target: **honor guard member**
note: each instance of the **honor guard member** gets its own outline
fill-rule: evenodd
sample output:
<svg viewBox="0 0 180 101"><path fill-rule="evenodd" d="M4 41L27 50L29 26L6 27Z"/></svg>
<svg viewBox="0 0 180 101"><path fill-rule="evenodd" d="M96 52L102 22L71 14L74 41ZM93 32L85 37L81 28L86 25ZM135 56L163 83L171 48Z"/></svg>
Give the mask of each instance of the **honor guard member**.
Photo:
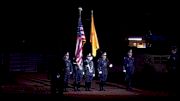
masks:
<svg viewBox="0 0 180 101"><path fill-rule="evenodd" d="M101 58L98 59L97 63L98 69L97 67L100 81L99 85L100 89L100 91L105 91L105 89L103 88L106 82L108 74L108 68L109 66L111 69L112 65L113 64L110 64L108 59L107 58L107 54L108 53L104 52L101 57Z"/></svg>
<svg viewBox="0 0 180 101"><path fill-rule="evenodd" d="M94 76L95 78L95 70L93 61L93 57L92 57L91 53L89 53L86 58L84 62L84 66L85 76L85 89L86 91L90 91L91 85L91 83L93 79Z"/></svg>
<svg viewBox="0 0 180 101"><path fill-rule="evenodd" d="M178 76L177 73L178 75L177 71L178 73L178 67L177 69L178 65L178 59L179 61L177 53L177 47L176 46L172 46L171 49L171 53L169 57L168 58L168 64L167 68L168 66L167 70L168 68L169 78L169 82L170 92L173 93L175 92L176 94L175 90L176 92L178 85L177 86L178 81L177 83L178 79L177 80Z"/></svg>
<svg viewBox="0 0 180 101"><path fill-rule="evenodd" d="M56 74L56 92L57 94L61 94L62 95L63 91L62 87L63 89L63 84L62 80L63 82L62 77L63 77L61 71L59 69L58 72Z"/></svg>
<svg viewBox="0 0 180 101"><path fill-rule="evenodd" d="M70 74L71 75L73 71L73 67L70 59L69 58L69 52L67 52L64 56L64 91L66 92L68 87L68 83L70 78Z"/></svg>
<svg viewBox="0 0 180 101"><path fill-rule="evenodd" d="M134 57L132 57L132 50L131 48L128 52L127 56L125 57L124 58L123 68L123 72L125 72L125 79L127 90L131 90L131 83L134 72L135 67L134 64Z"/></svg>
<svg viewBox="0 0 180 101"><path fill-rule="evenodd" d="M51 89L51 94L53 95L58 94L62 96L63 94L63 89L64 85L63 87L64 79L63 81L64 77L63 76L64 72L62 66L63 66L63 62L62 58L59 57L58 54L54 54L56 55L51 55L46 58L47 59L49 59L45 62L47 62L49 77L50 77Z"/></svg>
<svg viewBox="0 0 180 101"><path fill-rule="evenodd" d="M74 70L74 80L75 78L74 85L74 91L80 91L80 88L79 90L80 86L84 73L83 64L82 62L79 66L77 63L75 58L73 59L74 61L73 60Z"/></svg>
<svg viewBox="0 0 180 101"><path fill-rule="evenodd" d="M177 73L177 58L178 60L177 56L178 58L177 53L177 48L174 46L172 46L171 51L171 53L169 57L168 58L168 72L169 72L173 74L175 74L176 71Z"/></svg>

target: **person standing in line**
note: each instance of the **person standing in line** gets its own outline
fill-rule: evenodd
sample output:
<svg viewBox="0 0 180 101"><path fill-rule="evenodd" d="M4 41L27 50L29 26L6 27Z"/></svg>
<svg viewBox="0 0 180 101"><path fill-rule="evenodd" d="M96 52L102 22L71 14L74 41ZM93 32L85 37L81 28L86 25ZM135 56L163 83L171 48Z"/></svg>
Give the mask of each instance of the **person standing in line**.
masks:
<svg viewBox="0 0 180 101"><path fill-rule="evenodd" d="M70 59L69 58L69 52L67 52L64 56L63 61L64 59L64 92L65 92L69 91L67 90L70 77L70 75L71 75L73 71L73 67Z"/></svg>
<svg viewBox="0 0 180 101"><path fill-rule="evenodd" d="M105 51L98 60L97 62L97 66L99 77L100 82L99 85L99 90L101 91L105 91L104 86L106 82L108 74L108 67L112 68L110 67L112 67L112 63L111 65L107 57L107 53Z"/></svg>
<svg viewBox="0 0 180 101"><path fill-rule="evenodd" d="M125 72L126 89L128 90L131 90L132 88L131 87L132 79L134 72L135 67L134 62L134 57L132 56L133 52L132 54L132 49L130 49L127 54L128 55L124 57L123 68L123 72Z"/></svg>
<svg viewBox="0 0 180 101"><path fill-rule="evenodd" d="M93 58L91 54L92 53L89 53L86 58L84 62L84 66L85 76L85 89L86 91L90 91L91 85L93 78L94 76L95 78L95 70L94 65Z"/></svg>

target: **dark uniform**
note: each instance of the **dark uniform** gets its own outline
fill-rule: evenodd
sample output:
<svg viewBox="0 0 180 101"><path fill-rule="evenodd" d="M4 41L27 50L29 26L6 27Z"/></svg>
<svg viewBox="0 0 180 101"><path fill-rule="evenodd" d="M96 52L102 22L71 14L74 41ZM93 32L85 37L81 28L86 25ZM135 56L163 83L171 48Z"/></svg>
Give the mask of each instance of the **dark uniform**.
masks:
<svg viewBox="0 0 180 101"><path fill-rule="evenodd" d="M63 95L63 69L61 68L63 63L63 61L59 61L60 59L59 57L55 56L51 56L49 57L48 58L47 64L49 71L49 75L51 83L51 92L54 96L54 94L58 94Z"/></svg>
<svg viewBox="0 0 180 101"><path fill-rule="evenodd" d="M64 61L64 91L67 91L69 79L70 79L70 75L71 75L73 71L73 67L71 61L70 59L69 61L69 54L68 52L67 54L65 54ZM68 58L65 58L67 55L68 57Z"/></svg>
<svg viewBox="0 0 180 101"><path fill-rule="evenodd" d="M178 75L177 76L178 72L177 74L178 70L178 67L177 69L178 65L178 56L176 52L177 52L177 50L174 46L174 48L172 48L172 52L169 57L168 60L168 66L167 67L169 68L167 68L169 75L169 84L170 82L169 87L171 93L172 91L172 93L176 91L178 86L177 84L178 82L178 77L177 79Z"/></svg>
<svg viewBox="0 0 180 101"><path fill-rule="evenodd" d="M127 89L131 89L131 83L134 72L135 67L134 64L134 58L132 57L126 56L128 57L124 57L124 61L123 65L125 72L126 70L125 74L125 78Z"/></svg>
<svg viewBox="0 0 180 101"><path fill-rule="evenodd" d="M174 74L176 72L177 66L177 55L175 54L171 54L169 58L168 59L168 71Z"/></svg>
<svg viewBox="0 0 180 101"><path fill-rule="evenodd" d="M92 60L93 59L89 59L93 57L90 55L90 54L86 57L88 58L84 61L84 65L85 77L85 89L86 91L90 91L91 85L91 81L92 83L93 78L95 75L95 71L94 64Z"/></svg>
<svg viewBox="0 0 180 101"><path fill-rule="evenodd" d="M63 88L62 90L63 86L62 84L63 84L62 80L63 82L63 76L61 71L57 71L56 74L56 81L55 79L56 83L56 85L55 83L57 93L60 94L63 92Z"/></svg>
<svg viewBox="0 0 180 101"><path fill-rule="evenodd" d="M79 87L80 89L80 84L82 80L84 72L83 68L83 64L80 66L79 67L75 61L74 61L73 65L74 63L74 80L75 78L74 85L74 91L80 91L80 90Z"/></svg>
<svg viewBox="0 0 180 101"><path fill-rule="evenodd" d="M99 87L100 87L100 91L104 90L104 88L103 88L106 82L108 74L109 61L106 57L104 60L103 57L101 58L99 58L97 62L98 64L97 65L98 69L97 67L98 70L100 82ZM106 56L106 52L105 54L104 52L102 56Z"/></svg>

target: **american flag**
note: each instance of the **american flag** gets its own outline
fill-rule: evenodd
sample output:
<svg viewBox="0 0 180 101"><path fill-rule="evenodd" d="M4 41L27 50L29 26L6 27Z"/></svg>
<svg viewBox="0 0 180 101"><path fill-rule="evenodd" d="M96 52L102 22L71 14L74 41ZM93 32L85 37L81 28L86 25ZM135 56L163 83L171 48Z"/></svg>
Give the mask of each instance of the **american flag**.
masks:
<svg viewBox="0 0 180 101"><path fill-rule="evenodd" d="M79 65L81 65L83 61L82 56L83 58L83 45L85 44L86 40L83 27L81 19L81 15L79 18L78 24L77 37L76 45L75 54L75 56L77 65L81 66Z"/></svg>

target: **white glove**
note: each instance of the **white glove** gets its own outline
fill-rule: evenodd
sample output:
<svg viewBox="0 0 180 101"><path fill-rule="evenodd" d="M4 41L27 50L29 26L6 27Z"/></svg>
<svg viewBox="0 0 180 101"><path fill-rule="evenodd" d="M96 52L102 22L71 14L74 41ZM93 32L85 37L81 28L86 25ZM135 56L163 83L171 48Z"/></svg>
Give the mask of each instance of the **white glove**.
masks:
<svg viewBox="0 0 180 101"><path fill-rule="evenodd" d="M99 71L99 74L102 74L102 71Z"/></svg>
<svg viewBox="0 0 180 101"><path fill-rule="evenodd" d="M72 74L72 72L69 73Z"/></svg>
<svg viewBox="0 0 180 101"><path fill-rule="evenodd" d="M126 72L125 68L123 71L124 72Z"/></svg>
<svg viewBox="0 0 180 101"><path fill-rule="evenodd" d="M60 78L60 75L58 73L57 78Z"/></svg>
<svg viewBox="0 0 180 101"><path fill-rule="evenodd" d="M95 77L95 74L93 74L93 77Z"/></svg>
<svg viewBox="0 0 180 101"><path fill-rule="evenodd" d="M113 64L110 64L109 67L112 68L113 66Z"/></svg>

